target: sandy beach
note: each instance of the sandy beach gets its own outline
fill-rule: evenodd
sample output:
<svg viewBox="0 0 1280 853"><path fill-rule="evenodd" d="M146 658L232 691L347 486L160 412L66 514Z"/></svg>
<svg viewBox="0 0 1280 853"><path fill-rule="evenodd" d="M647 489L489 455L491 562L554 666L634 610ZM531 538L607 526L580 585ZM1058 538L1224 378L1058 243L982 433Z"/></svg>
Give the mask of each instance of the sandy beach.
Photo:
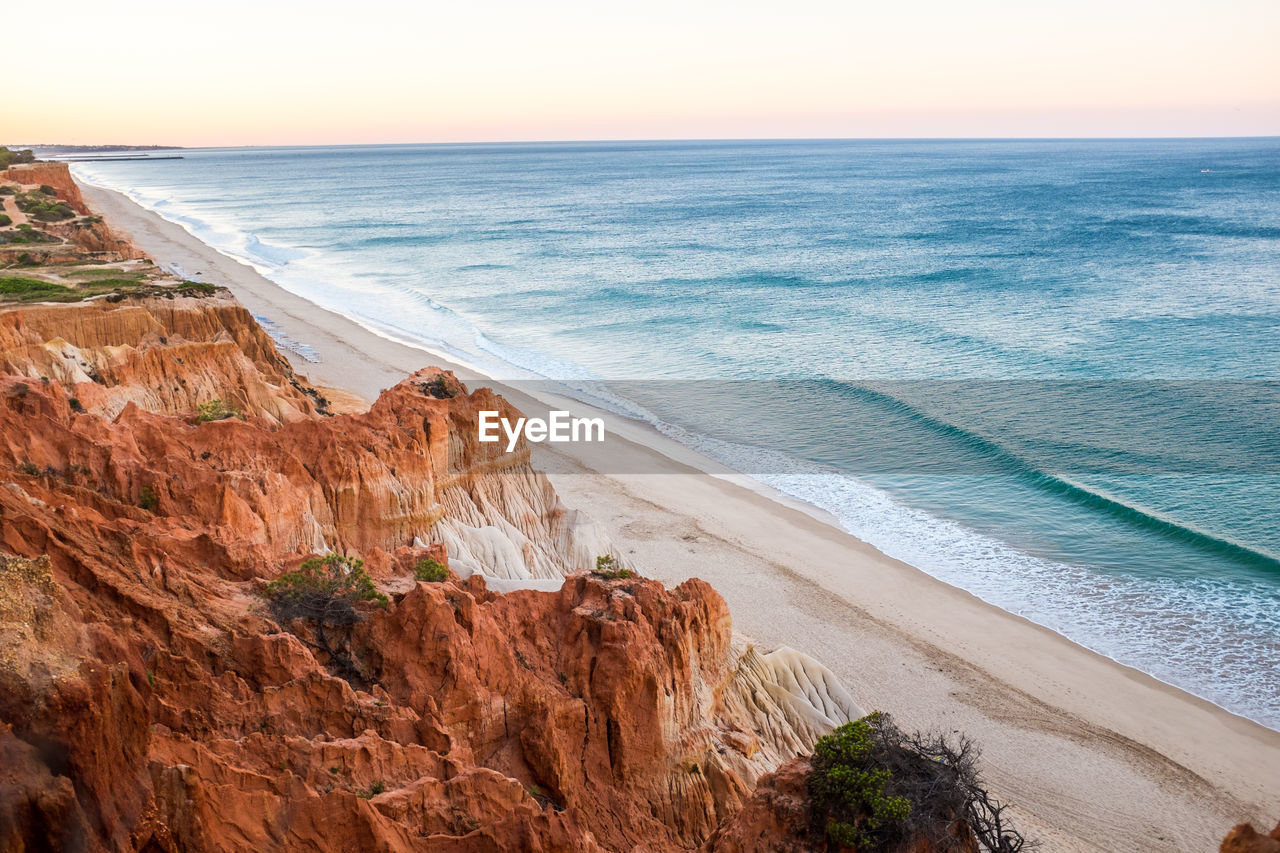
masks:
<svg viewBox="0 0 1280 853"><path fill-rule="evenodd" d="M814 656L836 672L862 707L891 712L903 727L964 732L983 747L985 775L996 794L1015 803L1015 821L1049 850L1213 850L1231 825L1245 820L1268 829L1280 813L1280 734L1099 655L882 554L839 529L823 514L770 492L703 460L644 426L610 418L609 464L588 452L569 455L538 446L534 463L549 474L566 505L587 511L644 574L671 583L695 576L710 582L729 603L737 630L767 647L789 646ZM283 348L297 370L316 383L367 400L428 363L451 368L472 387L483 377L432 352L396 343L284 290L242 263L215 252L183 229L110 190L84 185L85 198L116 228L159 263L176 266L194 278L227 286L256 315L269 319L274 331L308 347L309 359ZM512 393L512 402L524 409L534 402Z"/></svg>

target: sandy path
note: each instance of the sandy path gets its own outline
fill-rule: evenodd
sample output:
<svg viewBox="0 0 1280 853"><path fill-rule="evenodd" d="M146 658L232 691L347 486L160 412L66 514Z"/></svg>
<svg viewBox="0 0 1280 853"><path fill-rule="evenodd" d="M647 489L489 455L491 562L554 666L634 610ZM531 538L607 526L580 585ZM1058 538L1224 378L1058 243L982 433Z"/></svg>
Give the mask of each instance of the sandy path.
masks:
<svg viewBox="0 0 1280 853"><path fill-rule="evenodd" d="M648 575L672 582L696 575L710 581L730 603L737 629L767 646L788 645L818 657L838 673L862 706L890 711L906 726L963 731L981 743L991 788L1016 803L1016 819L1051 850L1213 850L1230 825L1245 819L1269 827L1280 814L1280 735L1101 656L887 557L808 511L689 467L690 453L641 427L611 421L609 427L635 440L610 439L608 465L587 451L571 457L538 448L535 463L548 471L566 504L587 509ZM250 309L319 354L314 363L289 353L297 369L316 382L370 397L427 363L450 367L445 358L385 340L284 290L116 193L85 186L87 201L159 263L175 263L201 279L229 286ZM603 476L592 470L654 472ZM513 402L525 408L533 402L515 393Z"/></svg>

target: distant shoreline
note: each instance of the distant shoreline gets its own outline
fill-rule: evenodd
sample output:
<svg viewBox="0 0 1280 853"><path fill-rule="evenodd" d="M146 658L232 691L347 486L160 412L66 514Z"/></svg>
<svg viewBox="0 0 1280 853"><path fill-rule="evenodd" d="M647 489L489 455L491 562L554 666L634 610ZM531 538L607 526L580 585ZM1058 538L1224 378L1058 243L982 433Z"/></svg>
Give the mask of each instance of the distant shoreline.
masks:
<svg viewBox="0 0 1280 853"><path fill-rule="evenodd" d="M137 152L179 150L184 150L185 146L159 145L62 145L40 144L26 144L24 145L9 145L10 148L30 149L40 154L77 153L102 153L118 151Z"/></svg>
<svg viewBox="0 0 1280 853"><path fill-rule="evenodd" d="M79 162L105 162L128 161L132 162L152 160L180 160L185 158L181 155L166 155L154 156L142 154L142 155L107 156L93 157L60 157L51 158L56 162L74 163Z"/></svg>

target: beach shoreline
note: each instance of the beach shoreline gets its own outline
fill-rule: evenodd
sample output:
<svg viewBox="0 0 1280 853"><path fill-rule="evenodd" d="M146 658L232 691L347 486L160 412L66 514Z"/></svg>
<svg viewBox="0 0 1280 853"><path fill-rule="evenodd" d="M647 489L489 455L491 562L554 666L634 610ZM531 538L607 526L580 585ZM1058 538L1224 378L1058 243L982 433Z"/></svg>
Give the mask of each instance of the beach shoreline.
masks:
<svg viewBox="0 0 1280 853"><path fill-rule="evenodd" d="M1152 847L1155 830L1167 838L1167 849L1210 849L1231 824L1248 819L1263 826L1280 805L1280 734L1094 652L901 563L842 532L818 511L717 467L646 426L613 417L609 426L625 440L610 449L635 454L635 465L616 466L649 474L600 474L589 456L575 458L540 447L535 456L568 506L585 509L645 574L670 583L695 575L710 582L728 601L738 630L769 646L788 645L815 656L836 671L861 705L893 712L907 728L943 727L968 733L985 748L987 775L996 793L1015 802L1017 819L1052 850L1139 849ZM118 193L83 184L90 205L157 262L177 266L198 279L226 285L247 308L314 353L316 361L281 347L296 369L319 385L370 399L427 363L453 369L467 384L492 382L439 353L396 342L293 294Z"/></svg>

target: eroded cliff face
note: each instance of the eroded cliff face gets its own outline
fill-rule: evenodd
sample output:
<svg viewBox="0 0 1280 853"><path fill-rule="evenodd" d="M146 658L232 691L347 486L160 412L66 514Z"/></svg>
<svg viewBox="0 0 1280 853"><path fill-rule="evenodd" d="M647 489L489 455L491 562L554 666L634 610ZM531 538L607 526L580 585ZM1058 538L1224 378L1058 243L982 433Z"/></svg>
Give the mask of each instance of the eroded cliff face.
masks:
<svg viewBox="0 0 1280 853"><path fill-rule="evenodd" d="M25 306L0 310L0 365L7 374L35 381L54 380L87 412L114 418L130 403L150 412L184 415L195 412L200 405L218 398L242 413L279 423L313 418L324 405L319 393L298 380L266 335L243 307L224 292L203 298L157 298Z"/></svg>
<svg viewBox="0 0 1280 853"><path fill-rule="evenodd" d="M0 312L0 551L16 556L0 561L0 751L0 848L33 849L46 837L58 846L108 850L365 849L404 850L672 850L697 848L746 801L757 779L859 711L828 670L786 648L765 654L734 640L725 604L708 585L692 580L672 590L639 578L608 580L586 572L609 546L529 465L527 447L512 454L476 440L477 411L510 407L486 390L469 393L448 373L423 370L386 392L364 413L329 416L320 393L294 374L247 312L224 295L198 297L169 294L63 306L22 306ZM345 629L273 619L263 594L267 582L312 553L360 555L391 602ZM450 581L417 584L410 567L426 554L455 565ZM244 414L202 423L194 409L217 396ZM528 579L566 577L558 591L515 590Z"/></svg>
<svg viewBox="0 0 1280 853"><path fill-rule="evenodd" d="M78 220L72 223L43 223L42 230L69 240L77 248L79 257L105 257L132 259L144 256L127 241L121 238L100 218L89 220ZM66 202L81 215L90 216L91 212L70 172L67 163L49 162L37 162L0 170L0 184L18 184L26 190L46 185L54 190L58 199ZM76 256L64 255L69 258Z"/></svg>
<svg viewBox="0 0 1280 853"><path fill-rule="evenodd" d="M26 186L49 186L55 190L59 199L65 201L83 215L89 215L90 211L82 196L79 187L72 177L67 164L58 162L37 162L28 164L16 165L0 171L0 183L15 184Z"/></svg>
<svg viewBox="0 0 1280 853"><path fill-rule="evenodd" d="M1220 847L1220 853L1280 853L1280 823L1267 835L1263 835L1255 830L1251 824L1244 823L1233 827L1224 839Z"/></svg>
<svg viewBox="0 0 1280 853"><path fill-rule="evenodd" d="M0 311L0 351L10 405L0 410L0 465L54 472L63 486L73 483L108 499L137 506L145 489L156 505L150 523L160 530L222 528L220 537L261 563L272 554L331 550L363 554L448 537L483 555L496 535L507 547L492 572L503 577L559 577L602 552L589 525L560 504L547 480L529 467L527 450L513 455L474 440L477 409L506 407L488 391L467 396L453 379L443 399L427 386L434 373L418 375L387 391L367 413L325 418L323 396L297 377L246 311L226 295L206 297L155 297L83 304L29 306ZM202 424L194 413L214 399L242 415ZM235 572L255 571L237 556Z"/></svg>

